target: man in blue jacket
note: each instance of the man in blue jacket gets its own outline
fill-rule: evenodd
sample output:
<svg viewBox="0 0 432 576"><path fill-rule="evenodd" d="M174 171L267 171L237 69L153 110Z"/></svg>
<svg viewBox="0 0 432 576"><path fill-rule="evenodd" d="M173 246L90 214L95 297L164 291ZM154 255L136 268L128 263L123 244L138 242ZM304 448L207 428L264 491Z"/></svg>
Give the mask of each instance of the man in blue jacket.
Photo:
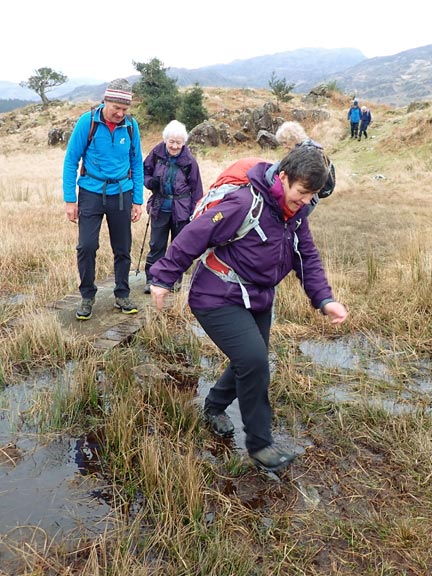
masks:
<svg viewBox="0 0 432 576"><path fill-rule="evenodd" d="M63 188L67 219L78 224L77 258L80 281L79 289L83 300L76 312L77 320L87 320L91 318L97 288L95 282L96 253L99 246L99 238L103 217L106 217L114 260L115 285L114 290L115 301L114 306L126 314L135 314L138 308L130 301L129 275L131 263L131 251L132 239L131 222L138 222L142 216L143 193L143 163L139 130L136 120L127 114L132 101L132 87L126 79L116 79L109 84L105 92L103 103L94 111L88 111L79 118L70 137L64 161L63 174ZM77 180L77 170L81 159L81 169Z"/></svg>
<svg viewBox="0 0 432 576"><path fill-rule="evenodd" d="M249 184L226 196L222 200L185 226L168 248L166 254L151 267L151 293L154 304L160 310L177 279L200 257L192 277L188 300L189 306L206 333L229 359L229 364L209 392L204 405L205 418L214 432L223 436L232 435L234 427L225 410L237 397L246 436L246 448L256 465L271 470L279 470L295 459L293 454L273 444L271 429L271 410L268 393L270 378L268 350L275 287L292 271L296 273L313 307L321 311L336 325L345 322L347 309L335 300L308 225L308 205L327 180L328 170L321 150L315 147L298 146L279 163L259 162L247 172ZM253 191L261 195L263 202L259 220L259 233L255 227L239 239L232 241L250 213Z"/></svg>
<svg viewBox="0 0 432 576"><path fill-rule="evenodd" d="M354 100L353 103L348 112L347 118L350 122L351 134L351 138L357 138L358 136L359 125L361 113L361 109L360 108L357 100Z"/></svg>

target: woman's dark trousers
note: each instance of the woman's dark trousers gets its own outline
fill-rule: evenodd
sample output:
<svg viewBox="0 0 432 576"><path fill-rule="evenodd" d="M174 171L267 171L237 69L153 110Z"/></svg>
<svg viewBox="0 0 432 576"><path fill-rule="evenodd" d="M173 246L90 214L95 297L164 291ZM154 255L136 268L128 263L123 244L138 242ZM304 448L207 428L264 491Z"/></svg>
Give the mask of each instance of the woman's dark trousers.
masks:
<svg viewBox="0 0 432 576"><path fill-rule="evenodd" d="M246 447L251 454L272 443L271 426L272 414L268 394L270 375L268 348L271 320L271 311L256 313L239 306L228 306L210 310L191 310L210 338L231 361L221 376L210 390L204 405L204 410L214 414L222 413L237 397L246 436Z"/></svg>

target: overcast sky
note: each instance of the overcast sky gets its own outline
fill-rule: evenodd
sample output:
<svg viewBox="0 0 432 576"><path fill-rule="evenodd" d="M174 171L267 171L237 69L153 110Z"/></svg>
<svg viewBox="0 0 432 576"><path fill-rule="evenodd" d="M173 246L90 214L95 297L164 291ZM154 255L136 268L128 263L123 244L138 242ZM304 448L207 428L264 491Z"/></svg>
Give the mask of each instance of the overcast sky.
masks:
<svg viewBox="0 0 432 576"><path fill-rule="evenodd" d="M131 61L146 63L155 56L167 67L194 68L309 47L334 48L357 48L368 58L393 54L432 43L430 19L427 15L424 0L411 0L402 6L383 0L362 0L356 3L337 0L275 0L271 1L217 0L210 2L203 0L105 0L98 2L91 0L5 0L1 7L0 60L0 80L15 82L26 80L40 67L49 67L71 78L83 78L108 81L114 78L138 74Z"/></svg>

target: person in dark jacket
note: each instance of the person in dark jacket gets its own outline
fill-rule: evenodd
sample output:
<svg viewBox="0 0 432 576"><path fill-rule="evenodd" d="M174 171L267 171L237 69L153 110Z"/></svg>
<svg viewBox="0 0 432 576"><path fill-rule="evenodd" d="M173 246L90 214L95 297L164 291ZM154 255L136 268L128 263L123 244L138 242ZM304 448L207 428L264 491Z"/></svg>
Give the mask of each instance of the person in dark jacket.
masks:
<svg viewBox="0 0 432 576"><path fill-rule="evenodd" d="M358 133L361 111L357 100L354 100L352 105L348 111L347 118L350 122L351 138L358 138Z"/></svg>
<svg viewBox="0 0 432 576"><path fill-rule="evenodd" d="M261 161L247 171L250 186L243 186L226 196L217 204L190 222L170 245L165 256L151 267L151 292L155 308L162 310L165 298L178 278L200 257L194 271L188 297L189 306L206 333L229 359L229 364L205 399L204 416L214 432L223 436L233 435L234 427L225 410L237 397L246 436L246 447L250 456L258 466L271 470L280 470L293 460L295 456L274 444L271 431L271 410L268 393L270 378L268 350L275 287L292 271L296 273L313 307L329 317L333 324L343 323L348 315L345 307L335 300L308 225L308 206L316 192L321 190L329 174L320 148L299 145L275 165ZM251 195L256 191L264 200L259 222L259 231L255 228L239 239L231 241L251 210Z"/></svg>
<svg viewBox="0 0 432 576"><path fill-rule="evenodd" d="M361 108L360 123L360 127L358 140L360 141L363 133L365 138L368 138L367 131L369 125L372 121L372 117L370 111L371 110L368 110L366 106L362 106Z"/></svg>
<svg viewBox="0 0 432 576"><path fill-rule="evenodd" d="M150 250L147 255L145 264L146 282L144 292L150 295L150 285L152 278L150 267L165 255L169 241L174 239L189 221L197 202L203 196L203 187L198 163L186 144L188 136L185 125L176 120L172 120L163 130L163 141L156 145L144 160L144 183L146 188L153 192L147 203L147 211L150 216L151 225ZM180 277L177 286L182 281Z"/></svg>
<svg viewBox="0 0 432 576"><path fill-rule="evenodd" d="M109 83L104 94L104 101L96 110L85 112L78 120L72 132L64 159L63 174L63 192L66 216L70 222L78 223L77 261L80 278L79 288L82 298L81 303L76 312L77 320L83 321L91 318L97 290L95 283L96 256L99 246L100 231L104 215L107 222L111 247L114 256L115 296L114 307L126 314L135 314L138 310L135 304L130 301L129 275L131 263L132 232L131 224L139 221L142 215L143 193L143 162L139 129L136 119L127 114L132 101L132 87L127 79L119 78ZM80 173L77 180L77 171L80 160L82 161ZM93 120L94 124L93 137L89 140Z"/></svg>

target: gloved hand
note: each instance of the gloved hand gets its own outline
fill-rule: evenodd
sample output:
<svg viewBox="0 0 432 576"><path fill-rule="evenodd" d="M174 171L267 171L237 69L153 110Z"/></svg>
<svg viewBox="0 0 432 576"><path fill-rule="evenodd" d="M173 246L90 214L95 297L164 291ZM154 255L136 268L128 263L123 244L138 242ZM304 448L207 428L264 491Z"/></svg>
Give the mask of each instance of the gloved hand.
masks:
<svg viewBox="0 0 432 576"><path fill-rule="evenodd" d="M153 193L156 194L160 192L161 183L160 180L160 176L155 176L157 177L152 177L149 182L149 186Z"/></svg>

